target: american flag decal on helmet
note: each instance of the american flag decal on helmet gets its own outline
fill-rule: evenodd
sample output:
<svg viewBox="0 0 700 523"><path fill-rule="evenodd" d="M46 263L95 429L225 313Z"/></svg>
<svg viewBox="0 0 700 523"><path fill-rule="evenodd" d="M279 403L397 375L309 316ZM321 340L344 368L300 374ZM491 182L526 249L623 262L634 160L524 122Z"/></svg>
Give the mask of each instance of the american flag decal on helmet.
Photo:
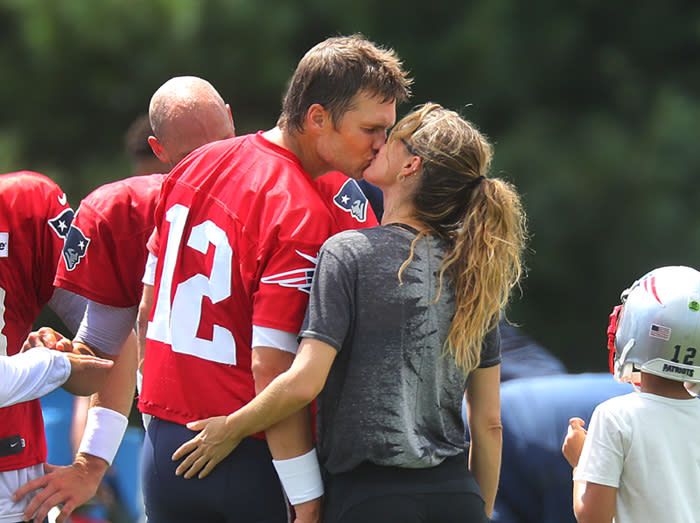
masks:
<svg viewBox="0 0 700 523"><path fill-rule="evenodd" d="M670 340L671 333L671 329L667 327L656 324L651 324L649 332L649 336L667 341Z"/></svg>
<svg viewBox="0 0 700 523"><path fill-rule="evenodd" d="M299 251L294 251L300 256L313 264L313 267L300 268L260 278L261 283L270 284L275 284L286 287L296 288L301 291L310 294L312 280L315 272L316 265L318 258L303 253Z"/></svg>
<svg viewBox="0 0 700 523"><path fill-rule="evenodd" d="M335 205L346 212L350 213L358 222L366 222L367 214L368 199L354 179L348 179L343 185L337 194L334 196L333 201Z"/></svg>

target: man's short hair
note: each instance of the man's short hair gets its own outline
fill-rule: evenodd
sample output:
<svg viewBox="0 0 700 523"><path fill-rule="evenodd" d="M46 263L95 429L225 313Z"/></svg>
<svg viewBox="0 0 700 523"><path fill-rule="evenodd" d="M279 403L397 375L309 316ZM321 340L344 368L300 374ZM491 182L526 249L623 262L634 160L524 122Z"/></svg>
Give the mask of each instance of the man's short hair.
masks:
<svg viewBox="0 0 700 523"><path fill-rule="evenodd" d="M394 100L401 102L407 100L410 95L410 86L412 82L395 52L376 45L357 34L350 36L329 38L310 49L300 61L291 80L283 102L282 112L278 124L284 130L290 132L302 132L305 117L309 107L314 104L320 104L330 113L333 123L337 125L345 113L350 110L357 94L361 92L375 96L384 103Z"/></svg>

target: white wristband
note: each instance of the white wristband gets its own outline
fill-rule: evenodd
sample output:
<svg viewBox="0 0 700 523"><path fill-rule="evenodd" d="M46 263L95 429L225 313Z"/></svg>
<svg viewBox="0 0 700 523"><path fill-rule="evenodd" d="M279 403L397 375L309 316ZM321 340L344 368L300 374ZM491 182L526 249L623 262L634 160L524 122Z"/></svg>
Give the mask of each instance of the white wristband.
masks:
<svg viewBox="0 0 700 523"><path fill-rule="evenodd" d="M276 470L289 501L294 505L306 502L321 497L324 492L316 450L315 448L307 453L297 457L284 460L273 460L273 464Z"/></svg>
<svg viewBox="0 0 700 523"><path fill-rule="evenodd" d="M127 427L128 423L128 419L123 415L113 410L102 407L92 407L88 411L86 424L78 451L79 453L88 454L104 459L110 465L111 465L118 450Z"/></svg>

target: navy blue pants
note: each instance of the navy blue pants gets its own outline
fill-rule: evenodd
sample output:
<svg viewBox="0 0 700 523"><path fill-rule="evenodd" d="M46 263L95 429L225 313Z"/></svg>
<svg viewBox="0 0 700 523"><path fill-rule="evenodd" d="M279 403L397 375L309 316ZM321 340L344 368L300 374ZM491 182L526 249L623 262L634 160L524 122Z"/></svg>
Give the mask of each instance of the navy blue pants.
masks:
<svg viewBox="0 0 700 523"><path fill-rule="evenodd" d="M276 473L266 441L254 438L245 438L233 452L218 464L207 477L187 479L175 475L175 470L180 462L172 461L171 456L179 446L193 437L196 433L181 425L154 418L148 426L142 453L143 487L146 512L149 523L286 523L290 520L289 509Z"/></svg>

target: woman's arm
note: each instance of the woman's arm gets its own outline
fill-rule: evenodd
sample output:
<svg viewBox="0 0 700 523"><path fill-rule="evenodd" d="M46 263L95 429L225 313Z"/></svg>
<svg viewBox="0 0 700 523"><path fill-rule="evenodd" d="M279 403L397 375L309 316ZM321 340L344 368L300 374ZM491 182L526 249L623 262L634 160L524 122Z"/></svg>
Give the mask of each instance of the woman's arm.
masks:
<svg viewBox="0 0 700 523"><path fill-rule="evenodd" d="M175 472L189 479L197 474L200 478L204 477L246 437L269 428L310 403L322 389L337 353L336 349L326 343L314 339L304 338L290 368L276 378L249 403L232 414L188 423L188 428L200 432L192 439L182 445L173 455L173 460L184 459Z"/></svg>
<svg viewBox="0 0 700 523"><path fill-rule="evenodd" d="M468 381L466 396L467 414L471 440L469 456L469 467L479 486L485 502L485 513L490 517L493 510L499 480L502 445L502 427L500 413L500 364L492 367L475 369L471 374Z"/></svg>

